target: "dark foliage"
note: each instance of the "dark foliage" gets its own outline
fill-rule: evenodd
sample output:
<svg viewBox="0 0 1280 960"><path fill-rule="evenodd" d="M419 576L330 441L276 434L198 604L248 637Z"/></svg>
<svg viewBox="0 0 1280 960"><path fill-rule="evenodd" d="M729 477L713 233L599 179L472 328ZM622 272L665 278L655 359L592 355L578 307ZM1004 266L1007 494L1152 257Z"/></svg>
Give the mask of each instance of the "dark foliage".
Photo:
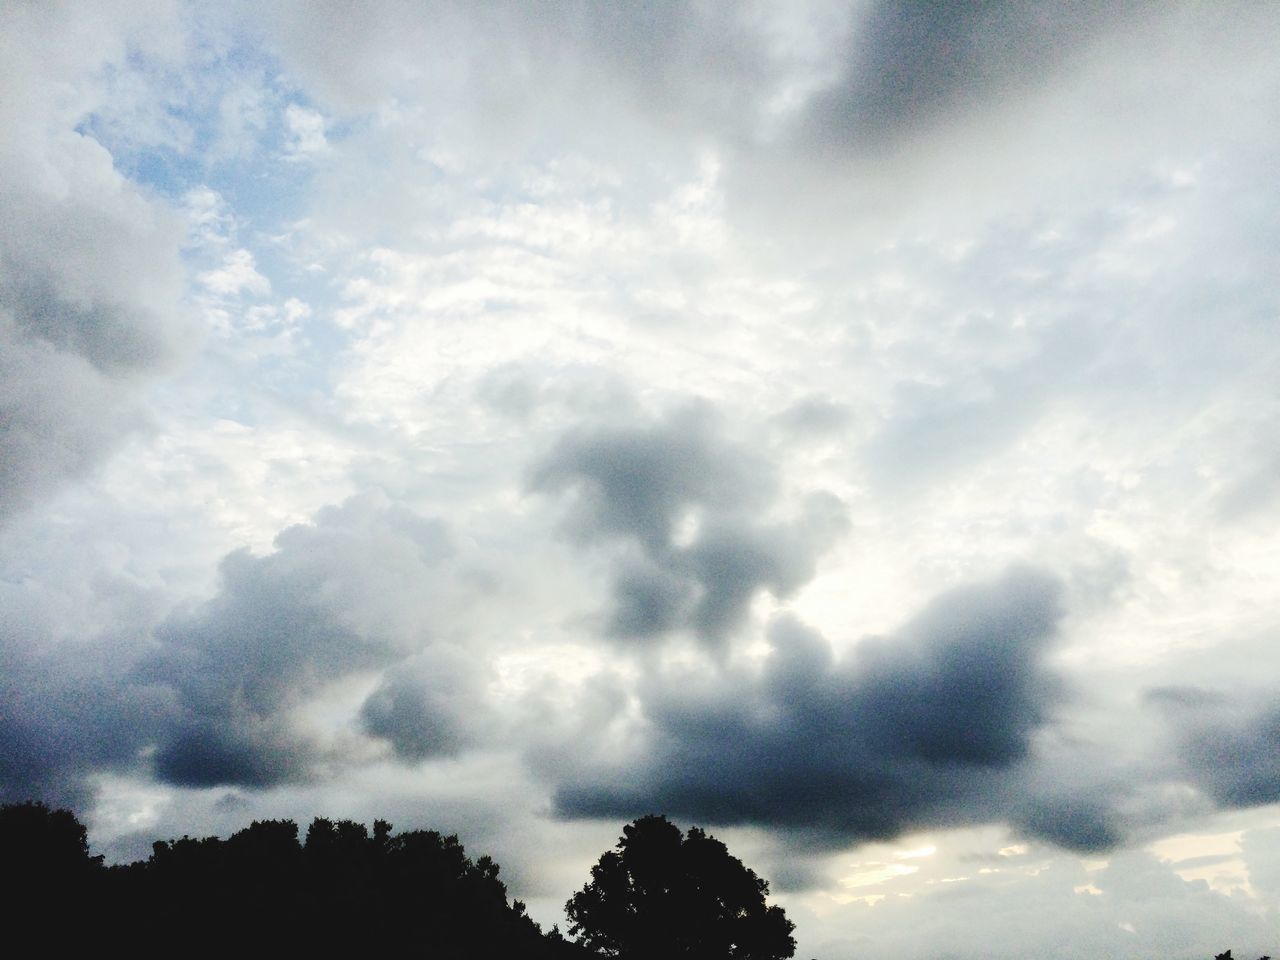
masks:
<svg viewBox="0 0 1280 960"><path fill-rule="evenodd" d="M229 950L259 955L268 950L314 950L325 956L346 949L440 958L523 958L566 960L590 955L554 931L545 936L518 900L509 902L497 865L487 856L472 862L457 838L428 830L392 835L391 824L376 820L372 833L353 821L314 820L300 844L297 825L290 821L259 821L225 839L185 837L155 844L149 860L107 868L88 854L85 830L70 813L32 804L0 807L0 866L11 891L6 911L11 936L26 934L45 950L94 944L99 950L117 936L128 940L132 952L148 955L198 955Z"/></svg>
<svg viewBox="0 0 1280 960"><path fill-rule="evenodd" d="M700 960L778 960L794 956L793 924L779 907L764 904L769 885L728 852L724 844L694 826L685 835L665 817L647 816L626 826L615 850L606 852L592 869L592 881L568 901L565 908L571 922L570 931L595 952L622 960L659 960L686 956Z"/></svg>
<svg viewBox="0 0 1280 960"><path fill-rule="evenodd" d="M89 853L86 831L71 812L27 802L0 806L0 909L10 941L33 954L101 951L109 945L125 945L136 956L314 951L319 955L380 952L445 960L589 960L603 956L625 960L783 960L794 955L793 925L779 908L764 905L769 884L729 854L724 844L695 827L685 834L663 817L649 815L626 826L615 850L606 852L592 870L592 880L565 905L577 942L567 940L556 927L544 935L519 900L509 901L497 864L485 855L472 862L455 836L419 830L393 835L391 823L376 819L371 836L364 824L316 818L301 844L293 821L257 821L226 839L188 837L155 843L149 859L111 868ZM1234 960L1229 949L1213 960Z"/></svg>
<svg viewBox="0 0 1280 960"><path fill-rule="evenodd" d="M0 888L4 891L0 916L18 917L29 916L43 903L77 904L90 901L96 890L95 882L102 872L101 858L89 857L86 830L69 811L52 810L42 804L29 802L0 807Z"/></svg>
<svg viewBox="0 0 1280 960"><path fill-rule="evenodd" d="M9 885L15 884L24 885L46 878L64 881L73 878L84 878L101 865L101 859L89 857L86 830L68 810L52 810L37 801L0 806L0 866Z"/></svg>

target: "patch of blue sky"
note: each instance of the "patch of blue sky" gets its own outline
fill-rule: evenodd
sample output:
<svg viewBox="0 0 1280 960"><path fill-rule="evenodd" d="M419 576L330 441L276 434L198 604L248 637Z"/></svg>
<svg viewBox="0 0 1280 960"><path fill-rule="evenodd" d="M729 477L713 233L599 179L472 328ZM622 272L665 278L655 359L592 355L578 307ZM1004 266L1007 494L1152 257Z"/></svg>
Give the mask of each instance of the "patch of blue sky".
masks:
<svg viewBox="0 0 1280 960"><path fill-rule="evenodd" d="M314 110L313 105L286 81L278 62L247 38L197 34L192 58L201 64L199 71L175 72L172 66L141 51L132 50L122 64L105 67L100 78L110 91L147 91L151 97L117 96L103 98L104 108L87 116L77 127L78 132L94 138L109 151L118 170L136 183L175 203L194 187L207 186L217 191L241 219L250 220L263 230L302 215L312 168L289 157L286 112L292 104ZM127 105L146 101L145 112ZM341 137L340 128L325 133Z"/></svg>
<svg viewBox="0 0 1280 960"><path fill-rule="evenodd" d="M249 341L281 334L284 323L241 327L231 341L211 342L184 375L198 382L222 382L236 385L208 398L210 414L251 426L256 421L255 407L262 402L306 411L318 396L329 396L344 366L353 334L331 321L339 291L334 276L300 259L287 236L307 214L317 167L325 157L302 156L289 148L295 141L287 119L290 106L323 112L288 81L276 60L246 36L197 30L191 57L201 69L175 73L172 66L141 51L130 51L124 62L104 69L100 79L115 95L102 98L103 108L84 117L77 131L102 143L121 174L178 210L194 188L215 190L232 220L230 244L252 251L255 269L269 280L270 291L222 304L230 313L245 316L256 307L270 307L283 319L289 299L301 300L311 311L288 335L287 347L258 350ZM335 122L326 117L324 140L336 144L365 128L368 117ZM209 250L193 247L184 251L194 274L219 266ZM157 392L182 393L179 383L160 383Z"/></svg>
<svg viewBox="0 0 1280 960"><path fill-rule="evenodd" d="M299 164L288 164L276 155L248 164L227 163L209 170L204 183L219 193L241 222L255 230L270 234L280 233L284 226L305 215L311 171Z"/></svg>
<svg viewBox="0 0 1280 960"><path fill-rule="evenodd" d="M204 181L204 163L194 154L161 148L147 150L124 156L114 153L117 169L132 181L141 185L171 201L177 201L194 186Z"/></svg>

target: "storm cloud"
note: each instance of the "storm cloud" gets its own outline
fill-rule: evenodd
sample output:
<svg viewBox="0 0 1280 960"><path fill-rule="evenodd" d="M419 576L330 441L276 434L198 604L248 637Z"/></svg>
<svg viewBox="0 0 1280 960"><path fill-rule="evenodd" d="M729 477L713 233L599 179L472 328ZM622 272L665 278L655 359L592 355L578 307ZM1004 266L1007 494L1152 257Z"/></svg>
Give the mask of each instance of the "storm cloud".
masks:
<svg viewBox="0 0 1280 960"><path fill-rule="evenodd" d="M1071 817L1038 817L1039 802L1024 789L1019 769L1031 756L1033 734L1049 721L1062 690L1046 659L1063 614L1060 583L1041 571L1017 566L995 581L961 588L939 596L891 637L864 639L850 656L836 658L824 637L789 616L776 619L767 634L772 651L759 675L654 679L641 694L647 734L642 752L607 768L580 772L556 790L557 811L567 817L626 817L642 810L660 810L711 823L769 825L825 836L829 842L894 837L910 829L941 823L972 823L1011 818L1033 834L1076 849L1101 849L1116 841L1094 813L1078 808Z"/></svg>
<svg viewBox="0 0 1280 960"><path fill-rule="evenodd" d="M319 512L314 523L287 528L276 539L274 552L260 557L241 550L223 559L219 594L192 613L173 617L157 631L158 648L137 667L136 680L174 690L180 710L179 720L161 738L155 760L158 775L172 782L190 785L236 784L262 786L302 778L323 750L298 723L293 711L327 687L354 673L383 669L421 650L432 641L432 587L442 582L440 567L452 551L445 527L388 501L364 497ZM378 716L382 693L375 693L372 710ZM381 735L389 725L375 723L371 732Z"/></svg>
<svg viewBox="0 0 1280 960"><path fill-rule="evenodd" d="M1088 0L1050 5L1024 0L1004 0L980 4L921 3L908 0L876 0L850 29L844 71L839 82L815 97L808 108L809 135L826 149L874 150L898 147L929 132L931 127L961 120L976 113L997 111L1052 84L1057 71L1086 55L1091 45L1115 30L1133 29L1154 12L1138 4Z"/></svg>
<svg viewBox="0 0 1280 960"><path fill-rule="evenodd" d="M1147 701L1158 708L1166 719L1189 780L1222 807L1245 808L1280 802L1280 710L1273 692L1262 693L1245 688L1234 693L1195 686L1157 688L1147 693Z"/></svg>
<svg viewBox="0 0 1280 960"><path fill-rule="evenodd" d="M380 684L363 703L360 714L363 729L370 735L388 742L398 758L411 763L442 756L456 756L466 748L483 742L492 725L492 718L485 706L484 672L474 657L463 651L439 646L402 662L387 672Z"/></svg>
<svg viewBox="0 0 1280 960"><path fill-rule="evenodd" d="M216 595L173 612L131 658L110 657L111 638L89 641L78 658L68 647L43 654L29 636L7 640L2 694L8 707L0 723L5 748L0 780L8 797L34 796L80 804L90 795L87 780L97 772L151 769L160 781L186 787L233 785L256 788L309 780L317 763L345 763L357 728L322 729L299 712L351 677L385 677L369 696L362 713L364 731L409 761L455 751L485 725L482 671L469 657L436 642L437 606L451 576L452 541L444 525L379 496L366 495L320 511L311 523L292 526L278 534L272 551L259 556L242 549L222 559Z"/></svg>
<svg viewBox="0 0 1280 960"><path fill-rule="evenodd" d="M536 491L565 494L568 501L566 529L579 544L615 549L613 604L605 631L620 639L658 637L683 628L715 647L745 623L753 599L763 590L783 598L812 578L818 557L849 528L841 499L823 490L810 491L792 517L774 520L781 480L770 461L722 435L722 422L707 404L677 410L650 424L574 432L561 439L531 472L530 487Z"/></svg>
<svg viewBox="0 0 1280 960"><path fill-rule="evenodd" d="M84 650L35 651L24 637L0 636L0 702L5 706L0 715L0 802L14 802L34 798L80 810L88 808L93 797L92 778L104 770L136 770L143 766L139 753L150 743L150 736L171 717L170 698L161 690L130 687L101 669L86 670Z"/></svg>

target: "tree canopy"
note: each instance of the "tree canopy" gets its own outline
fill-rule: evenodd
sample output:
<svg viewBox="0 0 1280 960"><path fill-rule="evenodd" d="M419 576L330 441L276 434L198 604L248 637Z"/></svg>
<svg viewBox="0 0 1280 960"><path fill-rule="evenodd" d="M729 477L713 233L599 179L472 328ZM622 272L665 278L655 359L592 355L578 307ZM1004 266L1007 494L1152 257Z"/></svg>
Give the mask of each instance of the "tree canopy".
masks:
<svg viewBox="0 0 1280 960"><path fill-rule="evenodd" d="M765 905L768 883L730 854L723 843L694 826L685 834L663 816L647 816L626 825L615 849L606 852L591 870L591 881L565 904L572 934L594 952L621 960L659 960L663 958L690 957L702 960L778 960L794 956L793 924L780 907Z"/></svg>
<svg viewBox="0 0 1280 960"><path fill-rule="evenodd" d="M86 830L72 813L31 802L0 806L0 903L12 940L25 935L33 951L59 953L98 951L123 936L138 955L278 952L384 952L449 960L588 960L603 957L625 960L784 960L795 955L794 925L779 907L765 904L769 886L716 839L695 826L685 834L663 816L647 816L626 825L615 849L606 852L592 869L590 882L566 903L573 943L554 929L545 935L518 900L510 900L491 857L468 858L458 838L423 829L394 834L390 823L375 819L372 833L360 822L315 818L300 842L298 825L290 820L256 821L224 840L211 837L156 841L148 859L110 867L90 854ZM1214 960L1233 960L1229 949Z"/></svg>
<svg viewBox="0 0 1280 960"><path fill-rule="evenodd" d="M32 803L0 807L0 866L8 890L3 905L12 936L24 932L43 948L58 951L101 946L113 931L128 929L135 949L145 955L234 951L316 950L327 956L340 948L462 960L502 957L562 960L585 956L585 949L553 933L545 936L519 900L509 901L497 864L486 855L472 861L456 837L424 830L393 834L390 823L375 820L372 835L362 823L316 818L300 843L298 826L289 820L257 821L228 837L182 838L154 843L149 859L112 867L89 855L85 829L70 812Z"/></svg>

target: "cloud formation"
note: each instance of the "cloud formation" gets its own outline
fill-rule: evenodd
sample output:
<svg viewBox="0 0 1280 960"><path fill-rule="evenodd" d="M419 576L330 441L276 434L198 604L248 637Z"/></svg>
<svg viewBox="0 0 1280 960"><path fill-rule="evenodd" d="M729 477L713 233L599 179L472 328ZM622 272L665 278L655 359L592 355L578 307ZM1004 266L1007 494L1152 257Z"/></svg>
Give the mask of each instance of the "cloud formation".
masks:
<svg viewBox="0 0 1280 960"><path fill-rule="evenodd" d="M404 661L387 672L379 685L366 699L359 710L364 730L371 736L388 741L398 759L412 763L443 756L456 756L467 747L483 743L492 723L486 704L483 670L476 660L462 651L439 646Z"/></svg>
<svg viewBox="0 0 1280 960"><path fill-rule="evenodd" d="M86 670L84 650L35 651L17 631L7 630L0 640L0 703L5 707L0 714L0 802L16 802L33 798L78 809L89 808L92 798L92 779L103 770L136 768L139 764L138 752L146 745L151 732L163 723L168 711L167 699L161 691L130 689L104 671Z"/></svg>
<svg viewBox="0 0 1280 960"><path fill-rule="evenodd" d="M1259 694L1246 688L1234 693L1192 686L1158 688L1147 693L1147 701L1158 707L1169 725L1190 780L1222 807L1235 808L1255 807L1280 801L1280 711L1273 693Z"/></svg>
<svg viewBox="0 0 1280 960"><path fill-rule="evenodd" d="M70 478L83 477L145 419L137 398L141 381L169 365L187 331L177 317L183 277L178 256L181 233L177 219L114 170L111 155L93 138L75 129L87 107L66 94L74 83L124 54L113 42L115 31L96 32L92 21L105 11L90 11L85 19L67 11L11 4L0 15L0 85L7 91L0 117L5 134L0 152L0 204L7 213L0 224L0 483L0 522L48 496Z"/></svg>
<svg viewBox="0 0 1280 960"><path fill-rule="evenodd" d="M443 580L439 568L452 550L443 525L376 498L359 498L319 512L313 524L294 526L279 534L273 552L261 558L241 550L222 560L220 593L193 613L173 617L157 631L158 648L138 666L138 682L163 685L177 696L178 719L159 741L154 765L160 778L183 785L237 784L261 787L304 777L322 750L298 723L294 711L325 688L356 672L386 668L430 643L432 588ZM372 732L383 736L388 726L375 724ZM382 694L374 693L374 715Z"/></svg>
<svg viewBox="0 0 1280 960"><path fill-rule="evenodd" d="M1083 55L1091 42L1141 13L1139 6L1096 1L1047 6L1026 0L1005 0L977 5L914 3L909 0L876 0L850 30L844 72L837 83L814 98L806 119L814 136L830 147L852 148L861 151L900 147L904 141L926 134L929 128L1008 101L1051 82L1056 67Z"/></svg>
<svg viewBox="0 0 1280 960"><path fill-rule="evenodd" d="M706 404L675 411L653 424L572 432L561 439L533 470L530 483L532 490L568 494L567 528L574 539L586 545L618 546L613 578L614 603L605 631L622 640L660 637L683 627L711 645L720 645L746 621L753 599L763 590L783 598L812 578L818 556L848 529L842 502L830 492L813 491L804 499L796 517L781 521L768 518L776 509L780 480L770 461L723 436L718 418Z"/></svg>
<svg viewBox="0 0 1280 960"><path fill-rule="evenodd" d="M93 773L151 768L161 782L184 787L238 786L260 788L311 779L319 762L347 762L357 730L343 722L335 731L305 718L301 711L348 681L387 672L360 709L365 734L388 743L407 762L455 752L483 729L487 718L481 665L437 640L437 607L450 579L451 538L443 525L378 496L366 495L320 511L312 522L284 529L265 556L239 549L221 561L217 594L197 606L178 610L157 627L148 647L112 662L112 638L84 642L92 655L75 660L70 651L42 655L27 636L8 639L3 695L10 707L0 721L6 756L0 778L7 797L35 796L83 803Z"/></svg>
<svg viewBox="0 0 1280 960"><path fill-rule="evenodd" d="M1079 849L1106 847L1116 839L1083 810L1045 824L1036 817L1037 801L1019 788L1018 767L1030 757L1033 733L1048 721L1059 691L1057 679L1044 660L1063 614L1058 581L1031 568L1013 568L997 580L940 595L891 637L864 639L850 656L837 659L823 637L790 616L774 620L767 637L773 650L758 676L732 674L673 683L671 677L652 678L641 697L646 722L643 748L611 765L576 773L556 790L557 811L563 816L628 817L640 810L662 810L698 821L787 827L837 840L889 838L921 826L1019 817L1030 832Z"/></svg>

